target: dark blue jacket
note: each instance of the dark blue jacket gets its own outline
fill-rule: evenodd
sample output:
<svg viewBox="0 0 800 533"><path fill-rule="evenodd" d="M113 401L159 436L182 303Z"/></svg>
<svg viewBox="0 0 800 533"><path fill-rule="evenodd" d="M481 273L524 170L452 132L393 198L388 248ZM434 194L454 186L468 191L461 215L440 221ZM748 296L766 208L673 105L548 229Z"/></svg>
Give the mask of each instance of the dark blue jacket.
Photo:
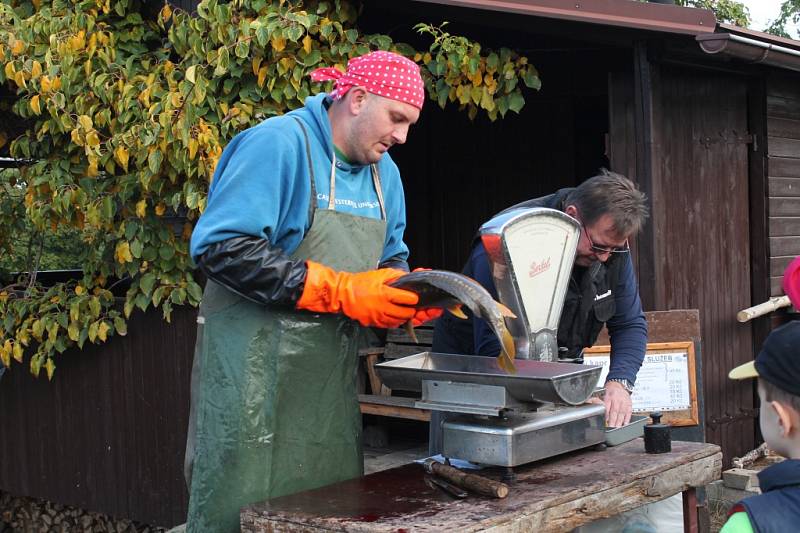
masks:
<svg viewBox="0 0 800 533"><path fill-rule="evenodd" d="M742 506L746 511L751 524L757 533L786 533L800 530L800 460L794 459L789 459L773 465L761 471L758 475L760 488L763 494L743 499L737 506Z"/></svg>
<svg viewBox="0 0 800 533"><path fill-rule="evenodd" d="M582 342L565 334L564 330L571 331L570 324L559 324L559 347L566 345L570 353L592 345L603 322L608 327L611 343L611 360L608 378L623 378L633 383L643 360L647 341L647 327L642 308L630 254L624 254L606 262L609 267L604 270L613 298L612 312L598 320L598 304L593 311L597 325ZM500 351L499 342L489 326L483 319L472 317L468 310L464 309L469 320L460 319L446 312L436 322L432 351L442 353L472 354L496 357ZM479 282L497 299L497 293L485 249L480 239L476 239L463 273ZM548 207L563 210L564 200L571 189L563 189L552 195L520 204L509 209L523 207ZM579 297L579 287L587 269L576 266L573 271L567 299ZM565 305L562 318L567 314L569 305Z"/></svg>

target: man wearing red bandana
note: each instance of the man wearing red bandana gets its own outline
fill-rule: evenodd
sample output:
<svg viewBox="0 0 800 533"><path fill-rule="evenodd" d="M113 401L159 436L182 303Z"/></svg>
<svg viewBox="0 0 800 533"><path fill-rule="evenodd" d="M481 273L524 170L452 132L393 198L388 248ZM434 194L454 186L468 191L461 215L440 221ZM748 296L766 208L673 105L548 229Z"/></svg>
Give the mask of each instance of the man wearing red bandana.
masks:
<svg viewBox="0 0 800 533"><path fill-rule="evenodd" d="M192 377L192 402L186 454L186 474L190 495L187 531L238 531L240 506L356 477L363 473L360 412L355 388L358 338L362 326L393 328L410 320L416 325L440 315L441 309L416 310L418 295L386 285L408 271L408 249L403 241L406 208L399 173L387 150L406 141L410 126L418 120L425 95L417 64L394 53L378 51L350 60L345 73L333 68L320 68L311 74L313 81L334 81L332 91L307 98L304 108L266 121L237 135L224 150L210 187L207 206L191 237L191 255L208 279L198 318L198 333Z"/></svg>

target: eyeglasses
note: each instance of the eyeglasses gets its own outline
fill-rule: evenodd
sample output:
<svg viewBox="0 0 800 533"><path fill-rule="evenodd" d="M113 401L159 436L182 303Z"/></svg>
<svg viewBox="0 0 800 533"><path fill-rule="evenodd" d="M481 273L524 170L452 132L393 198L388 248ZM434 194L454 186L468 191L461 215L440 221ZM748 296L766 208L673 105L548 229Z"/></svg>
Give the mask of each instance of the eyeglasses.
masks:
<svg viewBox="0 0 800 533"><path fill-rule="evenodd" d="M628 240L626 239L624 244L620 247L609 247L597 245L593 242L585 226L582 223L581 226L589 242L591 250L597 254L611 254L628 253L630 250Z"/></svg>

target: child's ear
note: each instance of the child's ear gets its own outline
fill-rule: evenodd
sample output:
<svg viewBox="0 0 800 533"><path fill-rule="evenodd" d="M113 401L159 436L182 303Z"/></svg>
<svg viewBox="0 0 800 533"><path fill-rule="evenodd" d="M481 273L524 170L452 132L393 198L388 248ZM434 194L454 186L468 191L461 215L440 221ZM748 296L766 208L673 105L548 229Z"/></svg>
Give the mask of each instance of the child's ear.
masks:
<svg viewBox="0 0 800 533"><path fill-rule="evenodd" d="M778 401L770 401L769 404L777 416L783 437L787 437L791 435L793 430L797 432L800 419L797 411L790 407Z"/></svg>

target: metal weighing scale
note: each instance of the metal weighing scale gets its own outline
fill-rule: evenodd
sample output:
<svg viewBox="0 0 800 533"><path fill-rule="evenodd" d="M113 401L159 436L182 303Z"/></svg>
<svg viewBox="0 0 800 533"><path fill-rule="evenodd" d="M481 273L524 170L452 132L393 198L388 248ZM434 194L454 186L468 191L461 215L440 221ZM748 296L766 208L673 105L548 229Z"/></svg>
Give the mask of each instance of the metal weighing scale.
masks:
<svg viewBox="0 0 800 533"><path fill-rule="evenodd" d="M442 455L482 464L512 467L605 442L605 407L601 404L585 404L598 383L602 367L558 362L557 329L580 235L580 224L557 209L531 208L512 211L480 229L481 238L486 249L500 301L515 313L517 319L506 319L506 324L515 341L517 374L508 374L497 366L497 358L424 352L374 366L389 388L422 393L415 407L451 413L442 424Z"/></svg>

